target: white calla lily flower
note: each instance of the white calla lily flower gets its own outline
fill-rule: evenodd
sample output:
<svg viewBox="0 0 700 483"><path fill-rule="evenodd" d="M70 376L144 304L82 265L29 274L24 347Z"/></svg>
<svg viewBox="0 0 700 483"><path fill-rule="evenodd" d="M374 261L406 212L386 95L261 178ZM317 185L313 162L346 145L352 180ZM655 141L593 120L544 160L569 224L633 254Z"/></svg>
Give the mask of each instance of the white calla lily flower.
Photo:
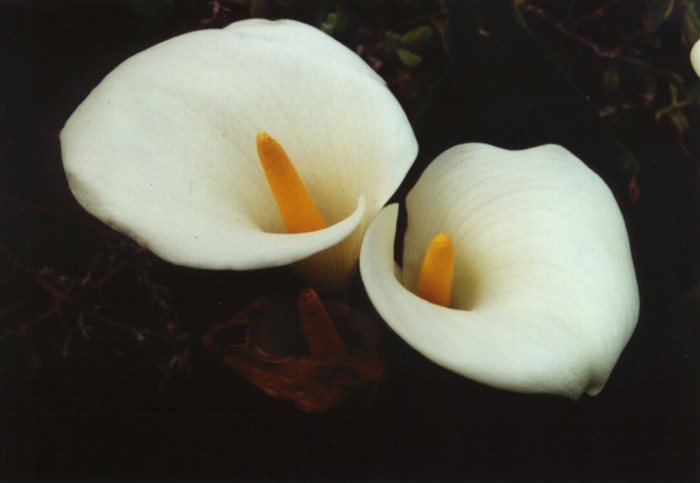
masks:
<svg viewBox="0 0 700 483"><path fill-rule="evenodd" d="M617 204L606 184L577 158L559 146L549 145L521 151L508 151L482 144L463 144L444 152L427 168L407 198L407 230L404 237L403 268L394 263L394 242L398 212L397 204L384 208L371 225L363 242L359 267L370 299L381 316L407 343L436 363L466 377L503 389L528 393L552 393L576 399L584 392L595 395L602 389L636 325L639 309L638 289L625 225ZM447 234L454 244L454 273L450 306L435 305L415 295L425 252L437 233Z"/></svg>
<svg viewBox="0 0 700 483"><path fill-rule="evenodd" d="M353 52L315 28L293 21L271 21L257 19L238 22L223 29L200 31L179 36L131 57L109 74L74 112L61 133L62 156L70 187L79 202L91 213L172 263L196 268L245 270L294 264L310 284L321 290L339 290L351 275L358 259L361 240L367 225L398 187L417 154L417 144L406 115L381 78ZM256 136L266 132L283 147L327 224L325 228L303 233L288 233L256 151Z"/></svg>
<svg viewBox="0 0 700 483"><path fill-rule="evenodd" d="M700 76L700 40L696 42L691 50L690 57L691 63L697 75Z"/></svg>

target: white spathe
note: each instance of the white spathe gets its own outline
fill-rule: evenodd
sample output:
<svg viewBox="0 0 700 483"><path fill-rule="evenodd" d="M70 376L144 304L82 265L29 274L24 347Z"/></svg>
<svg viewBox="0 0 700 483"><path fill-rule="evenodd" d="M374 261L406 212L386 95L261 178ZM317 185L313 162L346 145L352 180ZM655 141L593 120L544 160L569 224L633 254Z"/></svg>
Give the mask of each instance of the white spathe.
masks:
<svg viewBox="0 0 700 483"><path fill-rule="evenodd" d="M691 63L697 75L700 76L700 40L696 42L691 50L690 57Z"/></svg>
<svg viewBox="0 0 700 483"><path fill-rule="evenodd" d="M450 148L428 167L407 197L408 226L404 238L403 269L394 263L394 244L398 207L392 204L381 211L368 230L363 243L360 261L361 274L370 298L380 315L405 341L434 362L464 376L498 388L527 393L553 393L576 399L585 391L592 395L600 392L635 327L639 310L639 296L626 228L615 200L605 183L584 164L562 147L549 145L521 151L508 151L482 144L466 144ZM415 295L422 259L433 236L444 232L452 238L455 249L455 275L450 308L434 305Z"/></svg>
<svg viewBox="0 0 700 483"><path fill-rule="evenodd" d="M109 74L74 112L61 132L62 159L70 187L79 202L91 213L172 263L198 268L242 270L296 264L300 272L316 289L339 290L351 275L358 258L361 240L367 225L398 187L417 154L417 144L406 115L381 78L353 52L317 29L298 22L254 19L238 22L223 29L199 31L176 37L131 57ZM301 234L287 234L256 152L256 135L264 130L284 147L328 224L327 229Z"/></svg>

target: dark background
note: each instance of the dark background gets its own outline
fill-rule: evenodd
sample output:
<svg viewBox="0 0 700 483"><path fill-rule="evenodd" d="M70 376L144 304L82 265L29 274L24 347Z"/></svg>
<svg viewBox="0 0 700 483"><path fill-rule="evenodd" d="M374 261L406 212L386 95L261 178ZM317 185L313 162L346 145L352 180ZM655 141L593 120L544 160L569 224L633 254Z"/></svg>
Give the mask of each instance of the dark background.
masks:
<svg viewBox="0 0 700 483"><path fill-rule="evenodd" d="M688 62L689 49L699 32L697 2L591 1L481 1L222 1L217 16L208 2L193 0L116 1L58 0L0 1L0 49L0 352L2 476L8 479L202 478L327 479L700 479L698 396L698 325L700 252L698 244L698 81ZM225 321L262 290L290 291L298 284L285 269L238 273L191 270L166 264L84 213L71 196L62 171L58 133L72 111L104 75L129 56L167 38L199 28L216 27L250 16L291 17L319 26L334 12L340 20L332 35L356 50L383 75L413 121L422 152L396 198L401 199L426 164L443 150L459 142L480 141L514 149L550 142L563 144L599 173L615 193L628 224L643 304L638 327L602 394L573 402L552 396L511 394L465 380L428 362L386 329L383 348L388 374L374 398L317 414L302 413L283 401L272 399L229 371L201 345L200 337L211 325ZM402 44L386 32L400 35L427 25L436 33L422 45ZM404 46L423 60L410 66L396 54ZM358 281L354 305L371 312Z"/></svg>

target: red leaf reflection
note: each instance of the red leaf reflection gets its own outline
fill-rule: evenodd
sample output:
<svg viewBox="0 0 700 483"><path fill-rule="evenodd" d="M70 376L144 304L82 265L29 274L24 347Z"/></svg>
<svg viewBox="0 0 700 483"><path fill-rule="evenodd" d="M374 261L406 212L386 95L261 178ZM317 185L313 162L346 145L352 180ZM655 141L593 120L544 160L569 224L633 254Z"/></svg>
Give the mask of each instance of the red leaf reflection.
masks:
<svg viewBox="0 0 700 483"><path fill-rule="evenodd" d="M218 324L201 337L207 348L219 356L226 365L271 396L290 401L298 408L306 412L324 411L349 400L366 398L374 393L383 373L383 363L376 350L380 339L380 331L376 322L346 305L326 300L323 303L346 349L346 355L311 355L304 336L298 310L294 301L263 295L253 300L226 324Z"/></svg>

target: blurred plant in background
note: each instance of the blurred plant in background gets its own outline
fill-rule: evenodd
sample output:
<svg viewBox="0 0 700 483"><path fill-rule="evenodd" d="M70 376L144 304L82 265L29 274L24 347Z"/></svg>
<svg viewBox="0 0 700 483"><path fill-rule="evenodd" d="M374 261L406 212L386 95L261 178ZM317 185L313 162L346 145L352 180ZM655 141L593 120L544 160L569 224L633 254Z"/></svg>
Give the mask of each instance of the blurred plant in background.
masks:
<svg viewBox="0 0 700 483"><path fill-rule="evenodd" d="M693 0L563 2L516 0L515 4L532 34L548 46L557 54L560 64L577 84L589 94L597 105L599 114L612 133L624 142L635 143L640 133L655 129L666 135L665 131L672 129L676 132L675 144L688 158L694 148L690 117L694 116L693 105L697 106L700 101L700 86L687 72L687 52L700 37L700 2Z"/></svg>

